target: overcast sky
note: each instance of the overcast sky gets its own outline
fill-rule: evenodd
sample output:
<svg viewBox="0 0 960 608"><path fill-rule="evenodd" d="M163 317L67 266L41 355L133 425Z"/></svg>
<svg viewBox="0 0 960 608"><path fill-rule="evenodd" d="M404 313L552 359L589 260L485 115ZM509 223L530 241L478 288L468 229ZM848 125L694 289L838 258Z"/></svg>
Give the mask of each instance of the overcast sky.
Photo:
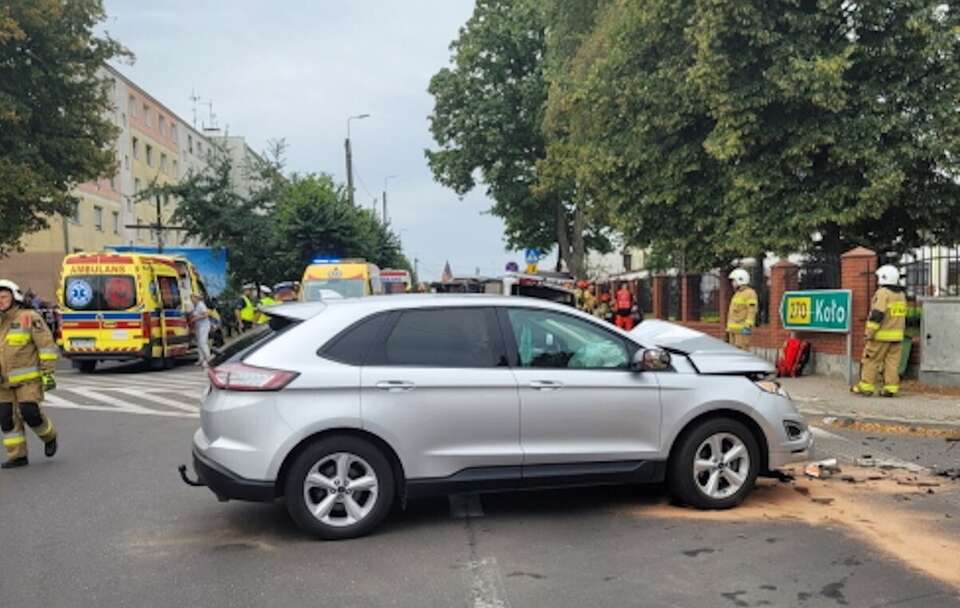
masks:
<svg viewBox="0 0 960 608"><path fill-rule="evenodd" d="M508 260L522 261L520 254L504 252L502 221L484 213L490 206L482 191L475 191L461 201L453 192L434 182L422 150L433 145L426 118L434 106L426 88L432 75L449 63L449 45L472 12L474 0L356 0L335 2L328 0L233 0L229 2L186 0L104 0L109 17L103 28L137 55L135 64L115 67L188 122L192 120L191 90L211 101L219 126L228 128L231 135L243 135L254 150L263 151L270 139L286 139L289 171L326 173L345 183L344 142L347 116L370 112L371 118L351 123L357 203L368 205L382 192L385 175L399 175L389 183L388 196L390 219L401 235L406 255L419 258L422 277L437 280L447 259L456 275L500 273ZM201 105L197 113L207 123L208 110Z"/></svg>

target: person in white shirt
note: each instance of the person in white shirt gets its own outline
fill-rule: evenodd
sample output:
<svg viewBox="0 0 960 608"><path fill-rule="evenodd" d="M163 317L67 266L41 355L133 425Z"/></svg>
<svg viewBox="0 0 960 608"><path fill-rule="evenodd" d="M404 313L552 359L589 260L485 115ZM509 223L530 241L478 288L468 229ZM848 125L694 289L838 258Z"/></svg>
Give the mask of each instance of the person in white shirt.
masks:
<svg viewBox="0 0 960 608"><path fill-rule="evenodd" d="M199 293L192 293L190 297L194 308L190 314L191 319L197 339L199 357L197 364L206 368L212 358L209 343L209 335L211 327L211 323L208 309Z"/></svg>

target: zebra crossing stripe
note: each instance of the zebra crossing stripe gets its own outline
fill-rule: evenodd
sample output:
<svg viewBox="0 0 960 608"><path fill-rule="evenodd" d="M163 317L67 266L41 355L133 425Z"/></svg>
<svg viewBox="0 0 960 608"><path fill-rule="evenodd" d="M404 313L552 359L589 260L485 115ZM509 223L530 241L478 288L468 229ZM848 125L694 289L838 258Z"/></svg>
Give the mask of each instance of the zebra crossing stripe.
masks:
<svg viewBox="0 0 960 608"><path fill-rule="evenodd" d="M52 393L46 393L44 400L44 405L56 408L106 412L151 415L163 417L196 418L200 417L198 412L189 413L178 411L166 411L154 410L146 408L138 408L134 409L126 406L122 409L117 407L92 403L79 404ZM98 398L102 401L107 402L102 398Z"/></svg>
<svg viewBox="0 0 960 608"><path fill-rule="evenodd" d="M128 394L141 400L153 402L160 404L167 407L196 414L199 409L199 405L193 406L177 401L156 395L153 391L147 391L128 388L110 389L119 392Z"/></svg>

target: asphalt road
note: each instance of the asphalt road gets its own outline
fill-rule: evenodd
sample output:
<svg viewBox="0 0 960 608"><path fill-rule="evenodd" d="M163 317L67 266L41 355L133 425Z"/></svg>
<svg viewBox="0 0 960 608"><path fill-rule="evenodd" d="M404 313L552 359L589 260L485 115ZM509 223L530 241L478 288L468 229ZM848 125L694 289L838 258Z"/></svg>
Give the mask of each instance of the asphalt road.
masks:
<svg viewBox="0 0 960 608"><path fill-rule="evenodd" d="M817 516L805 517L810 502L795 488L767 481L752 506L710 519L667 504L661 487L582 489L419 501L392 515L383 529L367 538L335 543L306 540L291 523L282 504L218 503L208 491L184 486L175 467L188 460L191 436L198 423L194 408L203 380L199 370L188 366L164 372L133 373L127 368L88 376L60 373L59 405L48 410L61 431L61 451L52 461L43 458L39 443L31 437L31 467L0 474L0 605L13 607L292 606L528 607L624 607L885 606L933 608L960 605L958 589L842 525L842 517L821 525ZM925 466L940 464L960 448L947 452L943 440L885 438L883 442L830 428L818 433L819 456L853 457L865 446ZM889 507L943 518L941 534L960 539L959 483L944 481L935 494L904 502L891 495Z"/></svg>

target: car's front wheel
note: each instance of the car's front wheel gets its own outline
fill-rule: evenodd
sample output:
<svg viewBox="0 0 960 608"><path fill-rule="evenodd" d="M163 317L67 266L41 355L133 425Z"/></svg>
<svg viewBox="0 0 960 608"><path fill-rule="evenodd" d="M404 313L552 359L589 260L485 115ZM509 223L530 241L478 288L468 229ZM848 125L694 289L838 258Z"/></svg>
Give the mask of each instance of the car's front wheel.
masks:
<svg viewBox="0 0 960 608"><path fill-rule="evenodd" d="M377 447L359 438L346 436L325 438L313 443L298 455L292 465L286 480L285 493L288 511L295 522L304 530L323 539L333 540L357 537L369 533L386 517L393 503L395 488L391 467L387 459Z"/></svg>
<svg viewBox="0 0 960 608"><path fill-rule="evenodd" d="M714 418L700 423L684 434L669 464L668 478L671 494L681 502L700 509L726 509L740 504L753 487L759 470L760 456L757 442L751 431L741 422L727 418Z"/></svg>

